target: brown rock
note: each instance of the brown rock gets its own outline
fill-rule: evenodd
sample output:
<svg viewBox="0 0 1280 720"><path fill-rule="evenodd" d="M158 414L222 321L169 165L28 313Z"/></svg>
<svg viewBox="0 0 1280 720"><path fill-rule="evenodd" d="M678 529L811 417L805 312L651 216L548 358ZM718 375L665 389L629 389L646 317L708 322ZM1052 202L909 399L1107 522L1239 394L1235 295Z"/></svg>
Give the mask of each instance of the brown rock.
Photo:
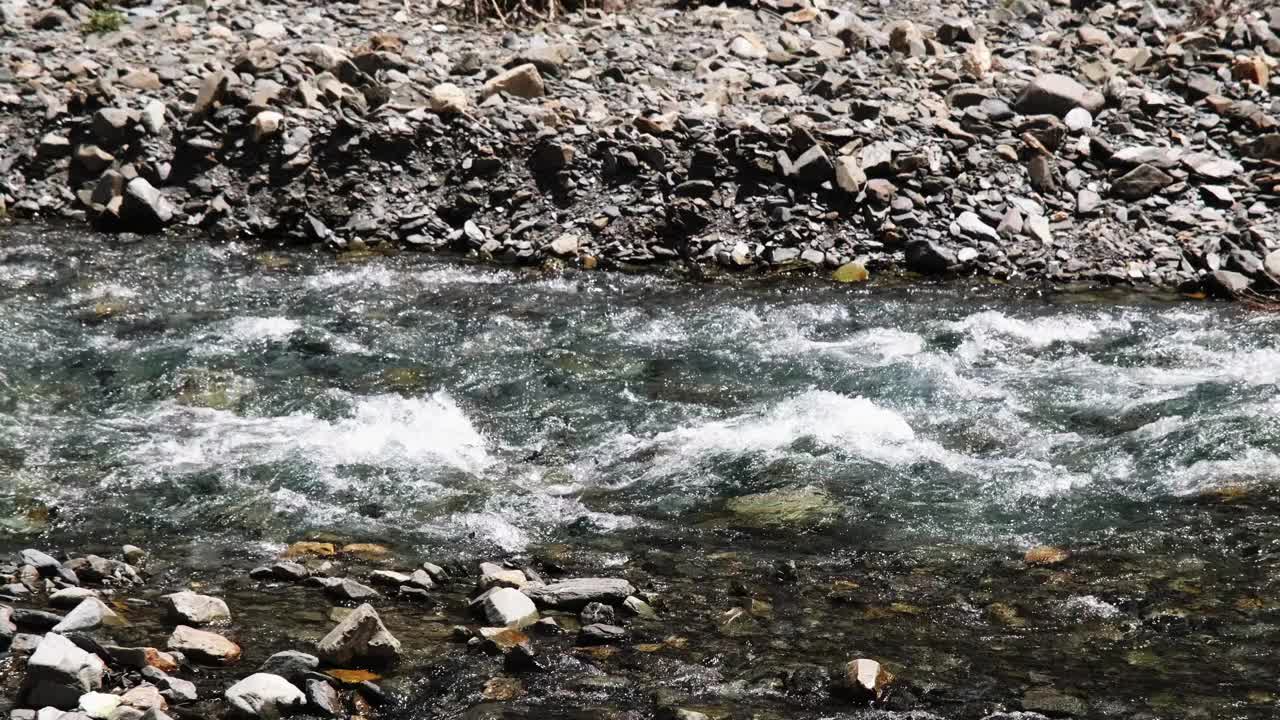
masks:
<svg viewBox="0 0 1280 720"><path fill-rule="evenodd" d="M530 63L526 63L500 73L487 81L482 89L482 97L487 98L500 92L526 99L541 97L545 95L545 87L541 76L536 66Z"/></svg>

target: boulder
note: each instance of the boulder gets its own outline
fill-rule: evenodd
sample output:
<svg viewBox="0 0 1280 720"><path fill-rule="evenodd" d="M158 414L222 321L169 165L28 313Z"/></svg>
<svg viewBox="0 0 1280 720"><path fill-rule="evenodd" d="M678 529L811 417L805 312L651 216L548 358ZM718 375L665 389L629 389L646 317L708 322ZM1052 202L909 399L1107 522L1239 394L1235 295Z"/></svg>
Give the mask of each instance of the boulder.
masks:
<svg viewBox="0 0 1280 720"><path fill-rule="evenodd" d="M103 648L110 656L112 661L116 664L135 669L154 668L163 672L173 672L179 669L178 659L173 655L152 647L121 647L108 645Z"/></svg>
<svg viewBox="0 0 1280 720"><path fill-rule="evenodd" d="M1014 106L1017 111L1025 115L1052 114L1061 118L1076 107L1085 108L1091 115L1095 115L1105 107L1105 97L1100 93L1089 90L1079 82L1067 76L1058 74L1045 74L1036 78L1026 87Z"/></svg>
<svg viewBox="0 0 1280 720"><path fill-rule="evenodd" d="M860 701L879 701L885 698L888 689L894 678L878 661L861 658L846 663L844 675L838 685L838 690L843 694Z"/></svg>
<svg viewBox="0 0 1280 720"><path fill-rule="evenodd" d="M240 659L241 648L234 642L218 634L200 630L184 625L179 625L174 631L168 641L167 648L184 653L195 660L217 664L231 664Z"/></svg>
<svg viewBox="0 0 1280 720"><path fill-rule="evenodd" d="M182 591L162 596L160 600L170 619L189 625L201 625L230 620L231 616L229 609L225 602L218 598L189 591Z"/></svg>
<svg viewBox="0 0 1280 720"><path fill-rule="evenodd" d="M54 607L65 608L74 608L86 599L91 598L99 598L101 594L92 589L75 587L61 589L50 594L48 598L49 604Z"/></svg>
<svg viewBox="0 0 1280 720"><path fill-rule="evenodd" d="M579 609L591 602L600 602L608 604L618 604L635 593L635 589L627 580L612 578L581 578L557 582L537 587L526 587L524 593L537 604L542 607L561 609Z"/></svg>
<svg viewBox="0 0 1280 720"><path fill-rule="evenodd" d="M319 658L313 655L296 651L283 651L274 654L267 658L259 669L259 672L278 675L290 680L300 679L316 669L319 664Z"/></svg>
<svg viewBox="0 0 1280 720"><path fill-rule="evenodd" d="M484 593L472 603L484 616L487 622L495 626L520 628L531 624L538 619L538 611L533 601L519 590L505 587L495 587Z"/></svg>
<svg viewBox="0 0 1280 720"><path fill-rule="evenodd" d="M389 632L372 606L366 603L354 610L318 643L318 655L325 662L340 666L355 664L371 664L380 665L392 663L399 659L401 643Z"/></svg>
<svg viewBox="0 0 1280 720"><path fill-rule="evenodd" d="M155 231L164 227L172 220L173 209L163 194L142 177L134 177L126 186L120 213L120 219L128 228L140 231Z"/></svg>
<svg viewBox="0 0 1280 720"><path fill-rule="evenodd" d="M23 681L22 694L26 705L38 707L49 706L69 710L77 707L80 695L101 689L105 668L103 661L97 656L82 649L65 637L57 633L51 632L44 636L27 662L26 673Z"/></svg>
<svg viewBox="0 0 1280 720"><path fill-rule="evenodd" d="M82 601L57 624L52 628L53 632L63 633L94 630L105 625L123 625L125 620L96 597L88 597Z"/></svg>
<svg viewBox="0 0 1280 720"><path fill-rule="evenodd" d="M268 673L255 673L228 688L224 696L234 713L241 717L274 720L289 710L303 707L306 703L306 696L301 690L282 677Z"/></svg>
<svg viewBox="0 0 1280 720"><path fill-rule="evenodd" d="M512 68L496 75L484 84L481 97L487 98L500 92L517 97L529 99L545 96L545 87L541 76L536 66L531 63L527 63Z"/></svg>

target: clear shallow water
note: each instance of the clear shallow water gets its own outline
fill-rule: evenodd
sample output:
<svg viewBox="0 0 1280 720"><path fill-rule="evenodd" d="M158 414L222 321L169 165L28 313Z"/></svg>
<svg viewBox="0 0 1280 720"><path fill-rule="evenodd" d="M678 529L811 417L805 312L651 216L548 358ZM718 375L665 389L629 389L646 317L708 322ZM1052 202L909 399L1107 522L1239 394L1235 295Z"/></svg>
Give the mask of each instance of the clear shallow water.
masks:
<svg viewBox="0 0 1280 720"><path fill-rule="evenodd" d="M626 671L635 687L675 686L706 708L777 706L779 717L807 717L810 700L780 700L760 664L823 663L859 652L887 659L920 690L922 706L959 719L1019 705L1023 691L1049 685L1087 700L1091 716L1268 717L1277 699L1274 671L1280 630L1277 384L1280 380L1280 318L1221 304L1029 294L979 287L868 288L789 280L703 285L657 276L502 269L419 255L353 258L179 241L145 241L6 227L0 240L0 470L5 546L74 549L134 541L171 554L170 578L199 575L253 611L241 621L260 655L317 636L329 622L309 616L281 625L279 607L242 584L242 571L297 539L319 537L385 542L407 557L549 556L585 572L618 572L668 597L661 626L645 632L654 643L679 634L696 639L688 648ZM428 708L468 707L487 676L471 663L456 673L423 672ZM530 697L632 706L638 694L586 685L566 697L565 675L553 673ZM1021 553L1041 543L1067 547L1074 559L1060 569L1026 568ZM383 607L397 633L414 641L422 610ZM778 583L776 562L799 561L803 587ZM760 493L783 492L787 507L760 516ZM287 590L289 606L317 602L302 590ZM761 614L743 593L769 601ZM724 620L730 602L747 612Z"/></svg>
<svg viewBox="0 0 1280 720"><path fill-rule="evenodd" d="M413 255L345 263L310 253L262 255L247 247L144 243L11 229L0 251L0 439L11 491L58 508L61 521L200 526L279 541L307 531L339 531L432 545L460 540L515 552L586 524L600 532L639 525L679 527L735 496L788 487L820 487L839 505L835 524L871 528L895 542L964 541L1022 546L1099 539L1114 531L1158 523L1162 501L1233 484L1266 483L1280 467L1276 422L1280 319L1223 305L1053 302L956 287L881 291L794 282L702 287L666 277L570 273L558 276L468 265Z"/></svg>

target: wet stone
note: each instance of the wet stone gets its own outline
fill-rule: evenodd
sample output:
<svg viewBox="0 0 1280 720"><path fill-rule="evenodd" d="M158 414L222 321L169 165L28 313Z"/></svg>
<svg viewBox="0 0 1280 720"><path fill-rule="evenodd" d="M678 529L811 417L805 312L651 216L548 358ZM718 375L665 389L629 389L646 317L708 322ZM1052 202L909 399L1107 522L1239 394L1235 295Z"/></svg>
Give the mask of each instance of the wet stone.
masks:
<svg viewBox="0 0 1280 720"><path fill-rule="evenodd" d="M578 644L587 646L616 644L624 641L627 636L626 629L617 626L603 623L598 623L585 626L580 630L577 640Z"/></svg>

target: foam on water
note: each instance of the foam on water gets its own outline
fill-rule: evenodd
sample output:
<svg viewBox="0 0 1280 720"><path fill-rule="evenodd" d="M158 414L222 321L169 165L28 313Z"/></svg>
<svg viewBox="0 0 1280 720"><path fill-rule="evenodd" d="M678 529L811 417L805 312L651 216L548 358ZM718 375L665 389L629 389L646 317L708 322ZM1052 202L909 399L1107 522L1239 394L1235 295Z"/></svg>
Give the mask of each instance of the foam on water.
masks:
<svg viewBox="0 0 1280 720"><path fill-rule="evenodd" d="M494 461L487 449L487 442L449 393L438 392L422 398L407 398L396 395L378 395L355 400L348 415L330 420L306 413L269 417L244 417L222 410L183 407L171 402L162 405L150 416L123 423L143 438L129 455L138 466L156 471L170 470L184 472L245 466L288 460L322 468L359 464L382 467L445 466L470 473L480 473Z"/></svg>

